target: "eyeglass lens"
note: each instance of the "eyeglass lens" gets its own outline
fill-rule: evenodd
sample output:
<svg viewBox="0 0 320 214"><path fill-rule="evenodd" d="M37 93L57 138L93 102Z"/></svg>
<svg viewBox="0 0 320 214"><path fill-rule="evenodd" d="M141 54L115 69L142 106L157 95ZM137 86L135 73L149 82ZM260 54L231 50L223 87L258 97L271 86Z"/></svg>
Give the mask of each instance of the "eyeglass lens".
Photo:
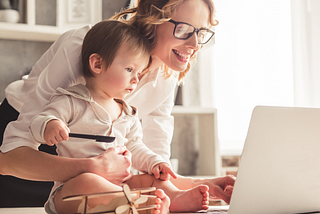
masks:
<svg viewBox="0 0 320 214"><path fill-rule="evenodd" d="M190 38L195 30L196 29L192 26L184 23L180 23L176 25L174 35L177 38L181 39L185 39ZM203 44L207 42L213 36L213 32L210 31L206 29L202 29L197 32L198 42L199 44Z"/></svg>

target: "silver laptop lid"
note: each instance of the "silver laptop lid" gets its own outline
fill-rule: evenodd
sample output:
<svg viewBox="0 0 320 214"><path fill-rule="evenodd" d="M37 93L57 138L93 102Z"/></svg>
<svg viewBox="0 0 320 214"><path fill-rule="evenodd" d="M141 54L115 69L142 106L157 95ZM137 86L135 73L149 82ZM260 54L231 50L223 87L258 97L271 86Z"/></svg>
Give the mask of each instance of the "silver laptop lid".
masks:
<svg viewBox="0 0 320 214"><path fill-rule="evenodd" d="M230 204L229 214L250 214L300 213L311 212L320 210L320 109L314 108L280 107L259 106L254 109L241 159L236 182Z"/></svg>

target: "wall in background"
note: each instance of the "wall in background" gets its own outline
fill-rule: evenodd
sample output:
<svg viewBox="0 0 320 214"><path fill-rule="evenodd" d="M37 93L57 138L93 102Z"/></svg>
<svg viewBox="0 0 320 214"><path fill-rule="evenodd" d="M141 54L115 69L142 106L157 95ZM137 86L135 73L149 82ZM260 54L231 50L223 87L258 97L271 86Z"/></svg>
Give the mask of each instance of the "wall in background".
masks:
<svg viewBox="0 0 320 214"><path fill-rule="evenodd" d="M1 103L5 96L4 91L7 86L12 82L21 78L22 75L28 72L45 51L50 47L52 43L48 42L34 42L26 41L8 40L0 39L0 101ZM36 22L37 24L54 26L56 22L56 1L50 0L36 0ZM103 0L102 8L103 18L106 19L110 17L123 8L128 4L128 0ZM25 0L24 0L21 3L22 7ZM24 17L22 14L21 21Z"/></svg>
<svg viewBox="0 0 320 214"><path fill-rule="evenodd" d="M50 47L51 43L41 42L20 41L10 40L0 40L0 77L1 75L0 82L0 101L1 103L5 96L4 91L8 84L16 80L21 79L21 76L26 73L31 69L34 64L46 50Z"/></svg>

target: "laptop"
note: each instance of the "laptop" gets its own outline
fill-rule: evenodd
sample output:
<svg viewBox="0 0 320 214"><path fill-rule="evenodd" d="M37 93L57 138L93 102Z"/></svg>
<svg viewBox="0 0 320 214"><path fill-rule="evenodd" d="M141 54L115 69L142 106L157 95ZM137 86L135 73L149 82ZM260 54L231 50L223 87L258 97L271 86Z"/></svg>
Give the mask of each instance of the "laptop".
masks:
<svg viewBox="0 0 320 214"><path fill-rule="evenodd" d="M277 107L263 106L256 106L253 112L238 170L237 177L230 204L228 214L265 214L288 213L307 213L320 211L320 108Z"/></svg>

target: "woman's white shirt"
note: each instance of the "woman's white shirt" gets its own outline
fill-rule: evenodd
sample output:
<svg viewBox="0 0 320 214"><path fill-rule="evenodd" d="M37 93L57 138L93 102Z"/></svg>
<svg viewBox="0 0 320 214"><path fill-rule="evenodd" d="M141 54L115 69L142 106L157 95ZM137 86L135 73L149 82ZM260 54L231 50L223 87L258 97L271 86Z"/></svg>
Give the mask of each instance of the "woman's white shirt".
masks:
<svg viewBox="0 0 320 214"><path fill-rule="evenodd" d="M32 139L28 129L31 118L40 112L51 96L58 87L66 88L71 85L79 83L85 83L81 70L81 49L83 40L86 34L91 27L85 25L83 28L72 30L67 32L60 36L56 42L50 47L36 63L28 77L11 83L5 90L5 94L8 101L20 114L17 121L10 122L5 130L3 143L0 149L4 153L22 146L26 146L37 149L40 144ZM125 99L131 105L135 106L139 111L139 118L142 122L143 132L143 141L151 150L160 155L168 162L170 157L170 147L173 131L173 118L171 115L172 108L174 104L174 90L177 84L178 79L175 73L170 78L165 78L163 73L160 68L152 70L144 76L138 84L138 88Z"/></svg>

